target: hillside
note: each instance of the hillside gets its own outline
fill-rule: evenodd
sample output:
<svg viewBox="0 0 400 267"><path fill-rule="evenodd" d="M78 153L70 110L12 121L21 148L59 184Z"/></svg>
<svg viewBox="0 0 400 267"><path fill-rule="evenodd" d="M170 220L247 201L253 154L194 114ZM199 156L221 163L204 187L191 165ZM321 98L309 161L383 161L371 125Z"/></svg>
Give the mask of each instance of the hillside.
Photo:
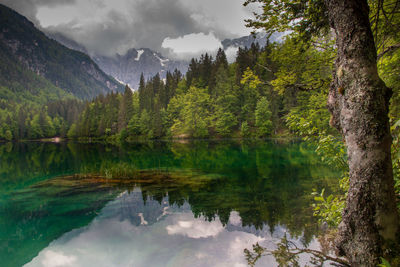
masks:
<svg viewBox="0 0 400 267"><path fill-rule="evenodd" d="M10 99L20 102L27 100L43 103L47 101L69 96L74 96L81 99L90 99L100 94L104 94L113 91L123 91L123 86L111 77L106 74L85 54L70 49L49 38L24 17L6 6L0 4L0 81L1 85L0 94L1 99Z"/></svg>

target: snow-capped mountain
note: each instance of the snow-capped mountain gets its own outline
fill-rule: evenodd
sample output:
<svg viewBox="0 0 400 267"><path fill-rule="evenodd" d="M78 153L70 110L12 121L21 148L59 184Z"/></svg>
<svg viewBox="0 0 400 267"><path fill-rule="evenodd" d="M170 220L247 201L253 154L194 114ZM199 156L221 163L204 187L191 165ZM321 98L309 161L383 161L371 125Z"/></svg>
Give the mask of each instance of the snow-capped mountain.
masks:
<svg viewBox="0 0 400 267"><path fill-rule="evenodd" d="M127 84L132 88L137 89L140 79L141 72L147 80L158 73L160 73L161 78L165 78L167 71L173 72L176 68L184 74L186 73L188 67L188 63L183 61L176 61L164 57L159 53L146 48L136 49L132 48L123 55L118 54L113 57L97 56L93 57L93 60L98 64L101 69L121 82Z"/></svg>
<svg viewBox="0 0 400 267"><path fill-rule="evenodd" d="M100 56L92 55L91 57L106 74L110 75L123 84L127 84L134 89L138 88L141 73L143 73L146 80L159 73L162 79L165 78L168 71L173 72L176 68L184 75L187 71L189 62L169 59L163 56L159 53L147 48L138 49L132 48L122 55L118 54L114 56ZM231 61L234 61L238 47L246 48L250 48L252 43L258 43L262 47L266 45L268 40L271 42L279 41L283 35L282 33L276 33L269 37L266 33L261 32L254 35L245 36L234 39L226 39L221 42L223 47ZM88 54L85 48L76 42L58 33L48 33L48 36L56 40L71 49L77 50Z"/></svg>
<svg viewBox="0 0 400 267"><path fill-rule="evenodd" d="M188 63L184 61L177 61L166 58L159 53L147 48L136 49L132 48L122 55L117 54L114 56L103 56L91 55L92 60L106 73L110 75L123 84L127 84L132 88L137 90L142 72L146 80L155 76L158 72L162 79L165 78L168 71L172 72L177 69L184 74L187 72L188 67ZM59 33L46 33L50 38L54 39L68 48L89 54L83 46Z"/></svg>

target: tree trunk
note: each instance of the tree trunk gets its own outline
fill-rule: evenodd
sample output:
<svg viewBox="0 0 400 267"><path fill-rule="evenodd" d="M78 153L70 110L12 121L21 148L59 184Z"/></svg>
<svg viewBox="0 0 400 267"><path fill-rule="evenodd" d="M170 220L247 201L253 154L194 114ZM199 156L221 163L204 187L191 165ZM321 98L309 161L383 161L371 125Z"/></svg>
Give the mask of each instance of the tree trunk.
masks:
<svg viewBox="0 0 400 267"><path fill-rule="evenodd" d="M389 245L399 239L399 218L396 204L391 157L391 140L388 113L391 91L378 76L377 67L377 54L369 20L369 10L367 0L325 0L331 26L335 31L338 52L336 62L336 68L329 94L328 107L332 114L331 124L342 132L347 146L350 181L350 185L342 222L339 226L339 234L336 241L339 254L347 257L352 266L377 266L380 257L387 253Z"/></svg>

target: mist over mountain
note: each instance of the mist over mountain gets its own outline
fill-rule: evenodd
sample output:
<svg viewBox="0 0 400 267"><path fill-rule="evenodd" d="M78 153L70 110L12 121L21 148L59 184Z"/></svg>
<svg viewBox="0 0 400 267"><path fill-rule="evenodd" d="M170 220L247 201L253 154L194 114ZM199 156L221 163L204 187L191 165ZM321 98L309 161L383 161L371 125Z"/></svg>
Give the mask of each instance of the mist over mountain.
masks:
<svg viewBox="0 0 400 267"><path fill-rule="evenodd" d="M124 55L117 54L113 56L91 55L91 57L105 73L110 75L122 83L127 84L132 88L137 89L139 84L140 76L142 72L146 80L159 73L161 78L165 78L168 71L173 72L176 68L183 74L187 73L188 66L188 62L184 60L175 60L165 57L160 53L147 48L131 48ZM254 43L258 43L262 47L266 45L268 37L265 33L259 33L254 36L251 35L233 39L226 39L220 43L231 60L234 60L238 48L248 48ZM72 49L86 53L87 52L83 45L81 45L73 40L69 39L60 33L48 33L49 36L66 46ZM274 35L268 39L272 42L277 41L280 35Z"/></svg>
<svg viewBox="0 0 400 267"><path fill-rule="evenodd" d="M123 55L118 54L113 57L99 56L94 56L93 59L99 66L104 71L118 80L129 85L132 88L137 89L139 84L140 76L143 72L145 79L148 79L159 73L161 78L165 78L168 71L172 72L176 69L185 74L188 68L188 63L185 61L178 61L166 58L159 53L146 48L137 49L133 48L129 50Z"/></svg>
<svg viewBox="0 0 400 267"><path fill-rule="evenodd" d="M19 98L18 96L32 99L40 95L44 95L42 100L49 99L56 99L69 95L84 99L90 99L100 94L104 94L114 91L122 91L124 87L113 78L103 72L91 58L85 54L76 50L72 50L57 42L49 38L42 32L37 29L34 24L24 17L6 6L0 4L0 78L3 93L9 97Z"/></svg>

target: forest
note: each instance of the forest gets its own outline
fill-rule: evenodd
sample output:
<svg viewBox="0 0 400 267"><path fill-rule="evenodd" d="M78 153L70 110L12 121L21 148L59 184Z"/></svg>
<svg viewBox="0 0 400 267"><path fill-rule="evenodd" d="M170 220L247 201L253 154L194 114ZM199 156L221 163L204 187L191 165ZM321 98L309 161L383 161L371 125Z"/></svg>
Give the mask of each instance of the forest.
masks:
<svg viewBox="0 0 400 267"><path fill-rule="evenodd" d="M50 102L45 107L34 106L19 106L16 112L7 112L13 104L4 102L1 117L3 127L0 132L3 139L34 139L58 136L72 138L91 138L118 141L131 141L143 139L174 138L261 138L280 135L289 135L291 130L295 130L293 123L297 117L314 116L308 120L329 132L329 115L325 107L326 98L331 72L330 60L334 54L333 43L330 39L319 40L319 47L306 45L292 36L287 38L281 43L273 43L263 47L253 43L252 48L239 48L235 62L229 65L224 52L221 48L214 58L206 53L198 59L192 59L186 77L177 71L168 74L163 82L158 74L146 82L142 75L139 89L133 92L127 85L124 94L114 93L98 96L94 100L85 102L71 99ZM303 111L315 113L305 115Z"/></svg>
<svg viewBox="0 0 400 267"><path fill-rule="evenodd" d="M281 43L268 43L264 48L255 43L249 48L239 48L235 62L228 64L224 51L220 49L214 58L206 53L198 59L192 59L186 77L178 71L167 73L166 80L161 80L158 74L146 82L142 76L139 89L133 92L127 85L124 93L113 93L98 96L93 101L83 101L70 98L50 102L45 105L23 104L2 100L0 118L0 139L11 140L50 138L56 136L74 139L93 139L113 141L129 141L166 138L261 138L273 136L316 136L322 133L339 135L329 124L330 115L326 105L332 70L332 61L336 54L333 36L320 37L309 43L303 41L299 35L292 34L284 38ZM399 54L389 53L380 59L379 66L380 75L393 91L390 113L393 126L399 118Z"/></svg>

